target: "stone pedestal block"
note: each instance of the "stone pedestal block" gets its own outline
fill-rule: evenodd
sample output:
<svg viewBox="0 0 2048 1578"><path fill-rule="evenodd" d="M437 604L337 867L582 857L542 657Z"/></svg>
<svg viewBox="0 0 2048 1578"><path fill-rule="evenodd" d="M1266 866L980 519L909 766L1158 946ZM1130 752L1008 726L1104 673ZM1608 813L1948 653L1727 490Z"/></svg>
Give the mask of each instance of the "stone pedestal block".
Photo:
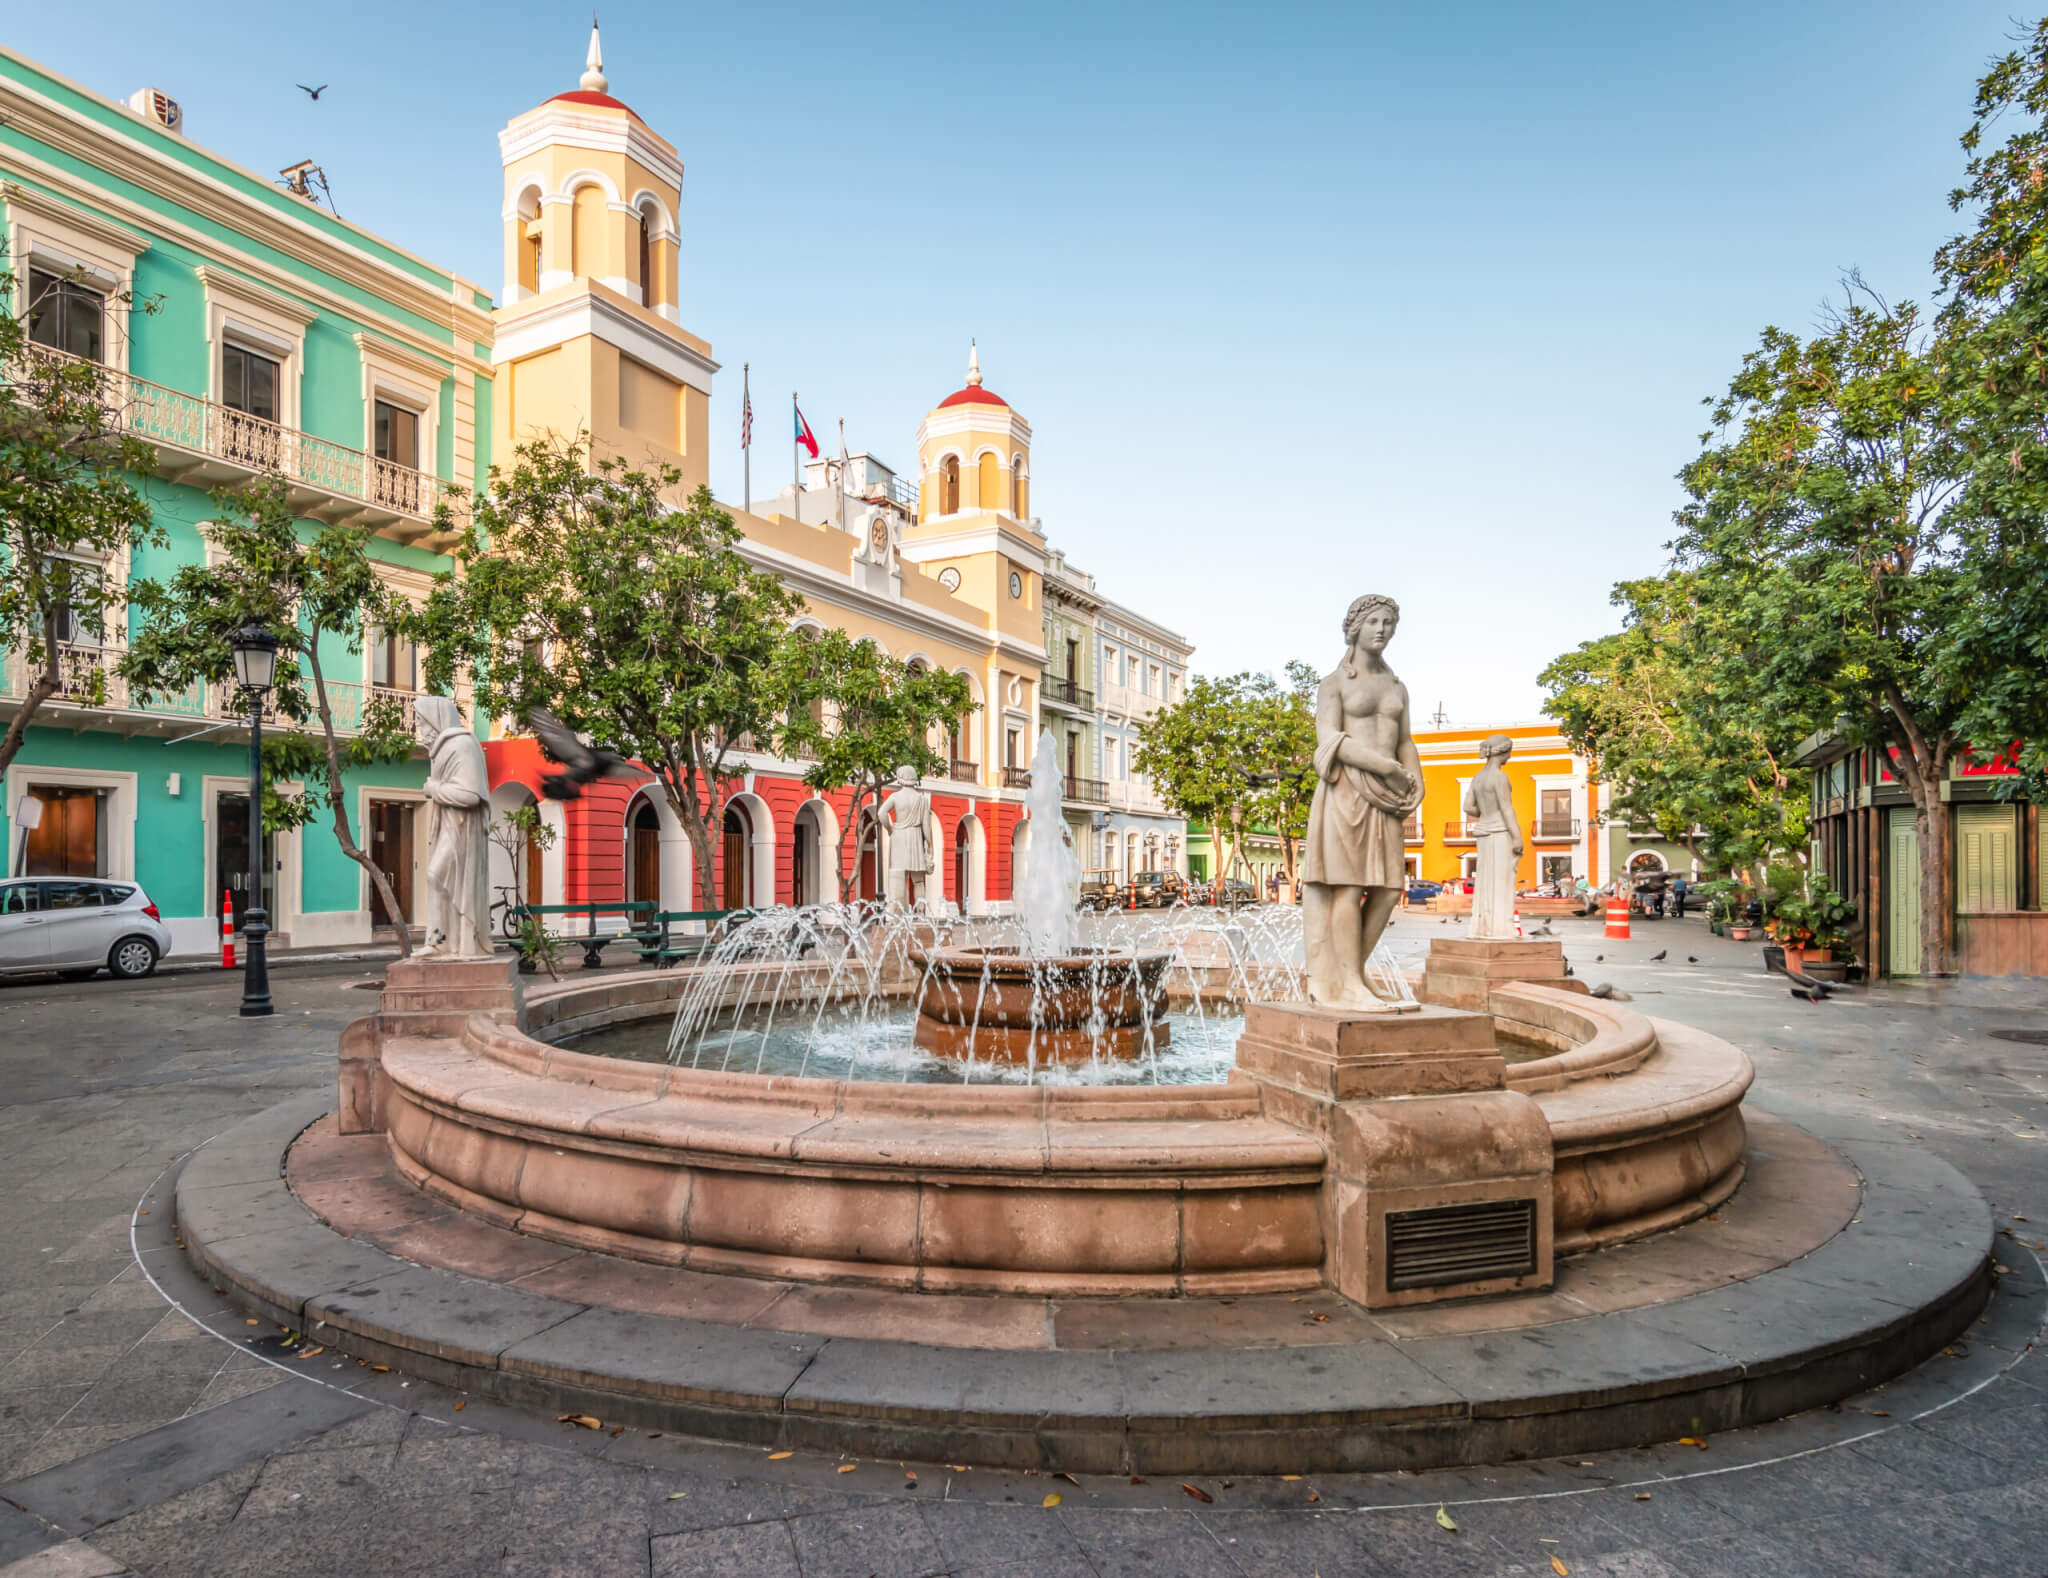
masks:
<svg viewBox="0 0 2048 1578"><path fill-rule="evenodd" d="M1567 977L1561 942L1532 940L1488 940L1440 937L1432 942L1423 977L1420 996L1428 1003L1482 1013L1488 1012L1491 989L1507 982L1526 982L1566 989L1584 989L1575 979Z"/></svg>
<svg viewBox="0 0 2048 1578"><path fill-rule="evenodd" d="M499 958L461 959L414 957L397 960L389 966L377 1013L357 1019L344 1029L338 1048L337 1125L342 1134L383 1131L385 1124L381 1069L382 1048L387 1040L401 1036L458 1036L469 1015L480 1012L505 1023L517 1023L519 991L510 960Z"/></svg>
<svg viewBox="0 0 2048 1578"><path fill-rule="evenodd" d="M1507 1088L1488 1015L1433 1005L1414 1015L1364 1015L1306 1004L1251 1005L1238 1050L1238 1067L1258 1085L1266 1114L1317 1137L1325 1149L1323 1212L1326 1281L1346 1297L1373 1308L1547 1288L1552 1282L1552 1148L1549 1124L1534 1099Z"/></svg>

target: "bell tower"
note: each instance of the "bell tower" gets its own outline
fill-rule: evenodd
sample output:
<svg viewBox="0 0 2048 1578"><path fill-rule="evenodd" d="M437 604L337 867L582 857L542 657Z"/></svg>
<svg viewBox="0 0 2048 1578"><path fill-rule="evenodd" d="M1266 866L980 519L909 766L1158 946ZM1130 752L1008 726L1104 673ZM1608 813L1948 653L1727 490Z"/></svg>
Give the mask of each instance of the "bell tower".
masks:
<svg viewBox="0 0 2048 1578"><path fill-rule="evenodd" d="M588 435L593 456L615 456L630 467L675 466L682 474L681 497L706 480L709 400L716 366L707 343L683 330L677 289L682 162L677 150L609 91L598 28L593 24L579 85L512 119L499 135L504 177L504 285L496 315L496 434L500 456L532 437Z"/></svg>

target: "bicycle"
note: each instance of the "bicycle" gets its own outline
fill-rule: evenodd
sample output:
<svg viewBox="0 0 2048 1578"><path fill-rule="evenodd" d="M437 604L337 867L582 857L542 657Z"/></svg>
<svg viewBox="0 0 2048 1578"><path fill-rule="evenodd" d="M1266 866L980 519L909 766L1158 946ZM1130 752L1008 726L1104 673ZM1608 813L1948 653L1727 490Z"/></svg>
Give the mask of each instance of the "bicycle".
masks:
<svg viewBox="0 0 2048 1578"><path fill-rule="evenodd" d="M490 929L509 941L517 941L521 929L521 911L524 901L519 897L517 888L512 885L499 885L495 891L501 896L490 905Z"/></svg>

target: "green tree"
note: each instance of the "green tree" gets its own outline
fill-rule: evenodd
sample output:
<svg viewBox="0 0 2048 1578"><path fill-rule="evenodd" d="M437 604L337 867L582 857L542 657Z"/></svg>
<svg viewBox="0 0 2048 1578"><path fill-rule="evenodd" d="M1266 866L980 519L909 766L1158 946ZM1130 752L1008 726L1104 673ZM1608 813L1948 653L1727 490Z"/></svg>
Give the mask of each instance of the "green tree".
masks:
<svg viewBox="0 0 2048 1578"><path fill-rule="evenodd" d="M341 852L362 867L388 916L403 915L386 875L354 838L347 800L350 773L375 764L408 760L418 748L408 712L397 696L372 694L351 683L330 684L325 667L336 646L360 654L366 630L406 631L413 627L416 611L381 578L364 528L338 524L314 525L298 519L283 478L271 476L214 495L215 517L206 530L219 555L217 563L183 566L167 580L136 582L130 597L140 619L119 669L137 696L178 695L195 685L229 682L233 674L232 633L249 622L265 626L280 642L273 695L276 714L300 729L265 740L264 824L271 831L308 825L325 809ZM303 795L283 795L277 785L303 779ZM401 954L411 953L407 928L396 926Z"/></svg>
<svg viewBox="0 0 2048 1578"><path fill-rule="evenodd" d="M1695 859L1710 867L1747 869L1796 855L1806 840L1806 774L1788 763L1811 715L1761 713L1715 683L1715 670L1725 665L1739 673L1747 658L1740 649L1721 655L1711 649L1718 626L1700 617L1691 574L1679 572L1616 584L1611 600L1624 611L1624 628L1559 655L1539 676L1549 694L1544 707L1574 749L1591 758L1596 776L1609 787L1609 818L1685 845Z"/></svg>
<svg viewBox="0 0 2048 1578"><path fill-rule="evenodd" d="M1253 677L1247 694L1250 704L1263 715L1260 724L1265 762L1254 778L1259 791L1247 809L1251 827L1270 827L1281 841L1283 875L1291 888L1296 884L1299 846L1305 836L1315 788L1316 704L1321 678L1312 665L1295 659L1286 665L1287 682L1284 686L1264 675Z"/></svg>
<svg viewBox="0 0 2048 1578"><path fill-rule="evenodd" d="M16 309L14 275L0 273L0 654L18 653L28 668L28 685L0 743L0 777L14 760L40 708L60 693L87 703L105 702L107 670L96 649L117 643L109 636L126 606L128 588L104 574L108 562L137 547L160 544L166 539L130 475L154 471L151 448L130 435L119 387L103 364L86 358L55 353L30 340L30 324L48 303L34 298ZM44 296L66 288L70 282L45 276ZM67 649L86 649L67 662Z"/></svg>
<svg viewBox="0 0 2048 1578"><path fill-rule="evenodd" d="M1968 486L1943 523L1954 535L1958 594L1950 623L1936 634L1934 657L1963 701L1956 724L1963 738L1990 753L2018 743L2025 790L2037 803L2048 803L2048 568L2048 20L2043 20L2016 48L1997 61L1978 84L1973 122L1961 139L1968 156L1965 184L1951 194L1951 205L1974 222L1939 251L1935 262L1946 298L1939 322L1944 352L1944 417L1967 456ZM1988 138L2001 123L2011 127L2002 143Z"/></svg>
<svg viewBox="0 0 2048 1578"><path fill-rule="evenodd" d="M1244 672L1222 678L1195 675L1180 701L1159 710L1147 723L1132 765L1149 779L1164 800L1189 821L1208 824L1219 842L1218 879L1227 878L1240 856L1246 832L1298 794L1294 786L1282 792L1276 778L1282 761L1273 738L1280 689L1271 677ZM1309 721L1311 758L1313 753L1313 716Z"/></svg>
<svg viewBox="0 0 2048 1578"><path fill-rule="evenodd" d="M879 838L878 822L863 823L863 812L887 795L896 767L909 764L923 777L945 772L950 756L934 742L977 708L966 678L914 666L888 654L874 640L842 631L802 628L790 631L779 653L772 684L784 717L778 732L783 753L807 762L802 781L821 795L846 785L853 793L840 829L836 858L841 901L852 899L859 860L848 861L849 837Z"/></svg>
<svg viewBox="0 0 2048 1578"><path fill-rule="evenodd" d="M1967 675L1942 655L1943 632L1966 616L1972 591L1944 516L1962 485L1966 458L1942 416L1942 363L1911 304L1891 305L1852 278L1847 300L1811 339L1769 328L1713 409L1715 430L1680 476L1691 499L1678 513L1677 567L1691 572L1698 619L1712 631L1698 674L1710 697L1727 700L1739 715L1780 719L1778 733L1839 716L1853 739L1886 749L1914 804L1920 843L1922 958L1930 973L1949 969L1952 902L1949 813L1941 789L1959 745Z"/></svg>
<svg viewBox="0 0 2048 1578"><path fill-rule="evenodd" d="M773 662L801 602L773 574L753 568L737 550L740 533L703 487L679 510L660 496L680 480L673 468L645 474L606 458L588 471L582 446L537 440L519 447L511 471L492 470L492 489L478 498L455 551L462 573L441 576L421 627L430 645L429 682L444 683L461 666L470 674L475 704L488 715L516 718L537 706L650 771L691 842L700 908L716 908L712 838L745 749L773 738L778 720L769 681Z"/></svg>

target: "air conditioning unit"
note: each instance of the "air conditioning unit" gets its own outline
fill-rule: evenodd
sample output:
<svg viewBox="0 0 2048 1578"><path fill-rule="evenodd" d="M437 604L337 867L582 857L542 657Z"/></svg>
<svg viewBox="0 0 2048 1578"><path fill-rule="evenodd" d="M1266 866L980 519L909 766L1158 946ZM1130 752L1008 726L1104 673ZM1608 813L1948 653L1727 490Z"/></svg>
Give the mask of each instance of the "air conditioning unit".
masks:
<svg viewBox="0 0 2048 1578"><path fill-rule="evenodd" d="M182 134L182 110L178 102L162 91L145 87L131 95L128 104L135 113L174 132Z"/></svg>

